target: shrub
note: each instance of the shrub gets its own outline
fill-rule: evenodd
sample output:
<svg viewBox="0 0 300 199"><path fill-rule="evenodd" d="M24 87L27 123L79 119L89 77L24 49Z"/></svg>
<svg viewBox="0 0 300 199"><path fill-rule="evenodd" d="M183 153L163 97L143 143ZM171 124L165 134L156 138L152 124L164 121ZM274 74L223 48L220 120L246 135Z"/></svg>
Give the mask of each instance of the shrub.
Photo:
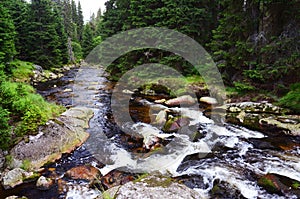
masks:
<svg viewBox="0 0 300 199"><path fill-rule="evenodd" d="M290 91L284 96L280 99L278 104L284 107L289 108L294 111L298 113L300 113L300 83L295 83L290 86Z"/></svg>
<svg viewBox="0 0 300 199"><path fill-rule="evenodd" d="M15 121L12 121L16 127L15 132L17 136L22 136L31 133L36 133L38 126L44 124L48 120L53 117L59 114L62 109L56 105L50 104L43 99L40 95L36 94L34 88L26 84L22 83L3 82L0 86L1 91L0 96L0 104L5 108L9 110Z"/></svg>
<svg viewBox="0 0 300 199"><path fill-rule="evenodd" d="M14 61L10 63L11 72L12 74L12 79L17 82L29 82L31 77L33 76L33 68L34 68L32 63L21 61Z"/></svg>
<svg viewBox="0 0 300 199"><path fill-rule="evenodd" d="M7 149L9 145L10 141L10 134L11 128L8 123L9 119L9 113L8 111L4 109L0 106L0 147L3 149Z"/></svg>
<svg viewBox="0 0 300 199"><path fill-rule="evenodd" d="M83 54L81 45L80 44L76 42L72 42L72 47L75 59L76 59L76 62L81 61L79 60L83 58Z"/></svg>

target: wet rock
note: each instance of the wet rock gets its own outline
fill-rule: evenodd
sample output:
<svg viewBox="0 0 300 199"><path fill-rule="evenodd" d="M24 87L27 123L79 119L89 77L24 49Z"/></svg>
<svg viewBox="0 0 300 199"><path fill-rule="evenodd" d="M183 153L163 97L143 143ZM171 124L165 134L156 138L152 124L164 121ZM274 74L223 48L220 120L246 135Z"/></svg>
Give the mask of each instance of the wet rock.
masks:
<svg viewBox="0 0 300 199"><path fill-rule="evenodd" d="M90 181L92 181L96 179L99 179L101 175L100 171L96 168L92 166L86 165L82 166L75 167L71 169L66 172L66 176L73 179L80 179Z"/></svg>
<svg viewBox="0 0 300 199"><path fill-rule="evenodd" d="M220 181L221 180L216 180L214 183L213 188L209 191L211 198L233 198L246 199L241 193L241 192L234 187L228 183Z"/></svg>
<svg viewBox="0 0 300 199"><path fill-rule="evenodd" d="M3 151L2 150L1 148L0 150L0 174L1 176L1 172L4 167L5 161L5 156Z"/></svg>
<svg viewBox="0 0 300 199"><path fill-rule="evenodd" d="M263 128L275 128L279 130L277 131L281 131L283 132L287 135L298 136L300 136L300 116L298 115L291 115L287 116L276 116L265 118L260 119L259 122L259 123L262 127Z"/></svg>
<svg viewBox="0 0 300 199"><path fill-rule="evenodd" d="M117 186L122 185L129 182L134 180L136 177L129 173L124 172L116 170L113 170L101 178L101 185L104 189L108 189Z"/></svg>
<svg viewBox="0 0 300 199"><path fill-rule="evenodd" d="M11 196L4 198L7 199L29 199L27 197L23 196L22 197L16 196Z"/></svg>
<svg viewBox="0 0 300 199"><path fill-rule="evenodd" d="M119 187L115 187L104 192L104 195L117 198L115 199L126 199L130 198L141 199L164 198L171 198L192 199L199 199L204 198L200 194L184 185L174 182L173 182L171 178L164 177L160 176L148 176L136 182L130 182L123 185Z"/></svg>
<svg viewBox="0 0 300 199"><path fill-rule="evenodd" d="M198 100L202 103L204 103L210 105L214 105L218 104L218 102L215 98L209 97L202 97Z"/></svg>
<svg viewBox="0 0 300 199"><path fill-rule="evenodd" d="M63 90L63 92L72 92L72 89L68 88L64 89L66 90Z"/></svg>
<svg viewBox="0 0 300 199"><path fill-rule="evenodd" d="M43 176L42 176L37 180L36 184L37 188L41 190L46 190L50 189L53 184L54 184L54 180L53 180L49 178L47 178Z"/></svg>
<svg viewBox="0 0 300 199"><path fill-rule="evenodd" d="M262 187L270 193L274 193L284 195L294 195L299 196L300 194L300 182L296 180L283 176L276 174L268 173L260 178L258 181L258 185Z"/></svg>
<svg viewBox="0 0 300 199"><path fill-rule="evenodd" d="M166 102L166 99L161 99L153 101L158 104L162 104Z"/></svg>
<svg viewBox="0 0 300 199"><path fill-rule="evenodd" d="M165 104L169 106L173 106L186 105L193 105L197 102L196 101L192 96L188 95L185 95L172 99L166 101Z"/></svg>
<svg viewBox="0 0 300 199"><path fill-rule="evenodd" d="M76 107L68 110L64 113L58 118L54 120L50 120L47 124L39 129L38 135L34 137L28 142L22 141L15 146L11 151L10 154L12 158L11 164L9 166L13 168L20 168L24 160L31 162L30 163L29 170L37 170L41 167L46 163L53 162L61 157L62 153L68 153L72 151L86 141L89 136L89 134L83 129L88 127L88 123L94 112L90 109L82 107Z"/></svg>
<svg viewBox="0 0 300 199"><path fill-rule="evenodd" d="M27 172L24 170L20 168L16 168L14 169L9 171L3 174L2 180L2 184L5 189L8 189L13 188L18 185L23 183L24 180L32 177L35 174L32 172Z"/></svg>
<svg viewBox="0 0 300 199"><path fill-rule="evenodd" d="M281 108L265 102L261 103L247 102L243 102L241 103L234 103L226 105L226 122L235 124L243 126L254 130L258 130L263 132L271 136L282 135L287 135L300 136L300 125L299 120L300 122L299 116L295 115L288 115L289 110Z"/></svg>
<svg viewBox="0 0 300 199"><path fill-rule="evenodd" d="M168 120L163 128L163 131L168 132L175 132L177 131L182 127L189 125L189 123L190 123L188 118L186 117L176 117L172 118Z"/></svg>

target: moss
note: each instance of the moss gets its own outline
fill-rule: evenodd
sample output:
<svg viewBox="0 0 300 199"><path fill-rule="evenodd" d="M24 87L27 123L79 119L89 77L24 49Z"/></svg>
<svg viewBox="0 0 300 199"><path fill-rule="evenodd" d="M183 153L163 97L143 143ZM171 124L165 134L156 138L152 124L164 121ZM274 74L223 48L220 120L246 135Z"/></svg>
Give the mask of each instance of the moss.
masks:
<svg viewBox="0 0 300 199"><path fill-rule="evenodd" d="M266 175L259 179L258 184L259 185L266 189L269 193L276 193L280 192L280 191L274 182L270 179L271 177L270 175Z"/></svg>
<svg viewBox="0 0 300 199"><path fill-rule="evenodd" d="M31 161L27 159L26 159L22 161L22 165L20 167L25 170L28 171L30 170L31 166Z"/></svg>
<svg viewBox="0 0 300 199"><path fill-rule="evenodd" d="M148 183L147 184L147 186L153 187L157 187L158 186L163 187L165 188L170 186L174 181L171 177L159 176L148 176L148 177L141 179L140 182Z"/></svg>
<svg viewBox="0 0 300 199"><path fill-rule="evenodd" d="M292 186L293 189L300 189L300 182L296 181L294 181L291 186Z"/></svg>

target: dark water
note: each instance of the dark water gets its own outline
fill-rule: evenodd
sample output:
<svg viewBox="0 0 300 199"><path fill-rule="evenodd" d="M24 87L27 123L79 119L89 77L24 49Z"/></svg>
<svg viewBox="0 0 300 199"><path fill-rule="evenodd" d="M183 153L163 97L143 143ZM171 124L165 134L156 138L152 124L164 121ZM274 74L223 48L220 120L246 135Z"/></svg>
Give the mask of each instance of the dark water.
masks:
<svg viewBox="0 0 300 199"><path fill-rule="evenodd" d="M118 169L128 172L151 172L158 171L166 175L170 175L176 179L197 191L206 198L299 198L300 196L295 193L270 194L257 184L258 178L267 173L273 173L300 181L300 157L299 140L290 137L280 138L267 137L262 133L241 127L228 124L218 125L198 112L197 107L175 108L170 111L178 111L191 120L190 126L195 126L202 135L198 140L192 142L186 134L189 130L165 137L164 150L153 155L148 153L150 151L137 152L143 145L143 137L145 144L146 137L150 142L153 137L147 135L150 132L158 137L162 136L160 129L151 124L153 116L151 110L161 111L168 108L153 103L153 99L144 100L141 96L136 97L132 96L130 103L130 115L135 123L126 123L124 128L134 133L129 135L115 123L111 109L111 93L114 85L107 80L105 72L98 68L88 67L79 69L72 69L62 78L37 85L37 91L48 100L67 106L86 106L92 108L95 114L90 123L90 127L87 131L92 135L87 142L69 155L64 155L62 159L53 164L47 165L43 175L47 176L56 175L57 179L63 178L64 172L73 167L80 165L91 164L99 168L103 175L114 169ZM84 190L79 192L72 189L62 192L57 184L48 191L42 191L35 188L34 181L6 191L0 190L1 198L12 194L32 198L93 198L92 195L83 195ZM85 182L65 180L72 186L86 186ZM289 143L296 146L286 150L282 150L282 143ZM51 172L48 168L54 168L55 172ZM121 95L123 91L114 91Z"/></svg>

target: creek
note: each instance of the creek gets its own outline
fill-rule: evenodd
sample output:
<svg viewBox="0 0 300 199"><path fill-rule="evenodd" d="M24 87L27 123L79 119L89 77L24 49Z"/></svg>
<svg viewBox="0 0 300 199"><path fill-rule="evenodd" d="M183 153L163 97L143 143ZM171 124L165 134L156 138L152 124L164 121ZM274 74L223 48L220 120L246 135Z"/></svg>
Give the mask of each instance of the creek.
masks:
<svg viewBox="0 0 300 199"><path fill-rule="evenodd" d="M265 189L258 185L259 178L268 173L284 176L300 182L300 148L296 147L289 150L280 150L275 147L269 147L270 143L287 141L283 139L270 139L261 132L250 130L243 127L225 123L221 125L203 115L202 111L198 106L178 107L169 108L163 105L154 103L154 100L141 95L136 95L122 91L113 91L121 95L131 95L129 112L133 122L123 122L121 127L117 125L111 108L113 84L107 78L107 74L100 68L86 67L68 71L63 78L36 85L37 91L48 100L67 106L86 106L94 110L94 116L91 120L89 129L90 137L87 142L70 154L65 154L62 159L53 164L47 165L46 168L54 168L57 176L61 176L70 168L81 165L88 164L98 167L103 175L115 169L130 173L139 173L158 172L172 177L194 189L206 198L259 198L264 199L299 198L298 192L294 193L268 193ZM36 189L33 182L22 185L10 191L6 191L6 195L14 194L26 196L30 198L93 198L96 190L77 188L85 186L85 182L68 180L71 188L67 191L58 191L58 185L46 191ZM153 117L161 111L166 110L181 115L189 119L189 124L177 132L163 133L159 126L153 124ZM149 150L156 142L160 142L159 150ZM200 135L196 138L191 136L196 130ZM119 110L121 114L127 110Z"/></svg>

